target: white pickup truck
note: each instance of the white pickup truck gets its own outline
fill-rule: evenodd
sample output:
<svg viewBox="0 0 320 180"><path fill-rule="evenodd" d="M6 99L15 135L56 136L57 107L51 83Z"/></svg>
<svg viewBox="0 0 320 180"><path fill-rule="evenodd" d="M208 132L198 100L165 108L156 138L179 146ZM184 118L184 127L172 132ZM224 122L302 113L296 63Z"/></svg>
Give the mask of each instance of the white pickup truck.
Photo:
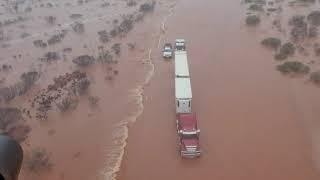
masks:
<svg viewBox="0 0 320 180"><path fill-rule="evenodd" d="M166 58L172 58L173 52L172 45L170 43L166 43L164 46L163 51L163 57Z"/></svg>

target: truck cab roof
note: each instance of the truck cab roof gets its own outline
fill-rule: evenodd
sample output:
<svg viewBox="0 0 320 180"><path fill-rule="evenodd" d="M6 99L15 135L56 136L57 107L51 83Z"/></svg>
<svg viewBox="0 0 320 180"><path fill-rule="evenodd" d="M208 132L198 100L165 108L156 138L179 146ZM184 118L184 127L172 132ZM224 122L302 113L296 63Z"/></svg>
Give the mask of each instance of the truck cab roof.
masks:
<svg viewBox="0 0 320 180"><path fill-rule="evenodd" d="M187 148L188 147L199 147L199 138L197 136L193 135L194 136L186 137L181 137L181 139L180 140L182 145Z"/></svg>

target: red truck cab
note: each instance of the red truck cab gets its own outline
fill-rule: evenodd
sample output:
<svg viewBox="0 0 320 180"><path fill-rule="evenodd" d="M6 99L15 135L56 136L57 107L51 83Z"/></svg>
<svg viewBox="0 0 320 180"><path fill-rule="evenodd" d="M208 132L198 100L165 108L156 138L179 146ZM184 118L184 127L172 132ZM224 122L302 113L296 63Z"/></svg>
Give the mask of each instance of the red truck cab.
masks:
<svg viewBox="0 0 320 180"><path fill-rule="evenodd" d="M178 114L177 121L177 129L180 140L180 153L182 157L192 158L196 157L199 157L201 153L200 149L199 138L200 131L198 128L197 122L196 115L191 113L185 113L181 114Z"/></svg>

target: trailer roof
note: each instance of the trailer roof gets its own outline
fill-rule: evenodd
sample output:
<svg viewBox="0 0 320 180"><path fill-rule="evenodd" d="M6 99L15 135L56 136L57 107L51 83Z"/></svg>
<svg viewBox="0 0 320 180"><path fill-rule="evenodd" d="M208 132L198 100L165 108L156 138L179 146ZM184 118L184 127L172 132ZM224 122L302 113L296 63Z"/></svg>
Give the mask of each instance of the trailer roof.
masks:
<svg viewBox="0 0 320 180"><path fill-rule="evenodd" d="M191 87L190 78L175 78L175 94L177 99L191 99L192 97L192 92Z"/></svg>
<svg viewBox="0 0 320 180"><path fill-rule="evenodd" d="M183 52L175 52L175 76L178 77L190 77L189 70L188 62L187 58L187 54L184 50Z"/></svg>

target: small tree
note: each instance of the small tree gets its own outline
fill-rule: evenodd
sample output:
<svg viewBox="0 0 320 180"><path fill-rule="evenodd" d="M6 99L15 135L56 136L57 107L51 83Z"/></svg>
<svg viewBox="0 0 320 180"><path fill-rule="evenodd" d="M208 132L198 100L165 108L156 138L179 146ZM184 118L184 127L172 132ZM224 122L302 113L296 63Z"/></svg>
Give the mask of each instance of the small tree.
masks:
<svg viewBox="0 0 320 180"><path fill-rule="evenodd" d="M116 55L120 55L121 51L121 44L120 43L116 43L111 47L114 52Z"/></svg>
<svg viewBox="0 0 320 180"><path fill-rule="evenodd" d="M257 15L251 15L247 16L246 20L246 24L249 25L254 26L259 24L261 20L260 19Z"/></svg>
<svg viewBox="0 0 320 180"><path fill-rule="evenodd" d="M269 48L276 49L278 49L281 45L281 40L277 38L272 37L268 37L270 38L267 38L261 41L261 44Z"/></svg>
<svg viewBox="0 0 320 180"><path fill-rule="evenodd" d="M277 70L278 70L284 74L305 74L309 73L310 69L308 66L300 62L296 61L289 61L277 66Z"/></svg>

